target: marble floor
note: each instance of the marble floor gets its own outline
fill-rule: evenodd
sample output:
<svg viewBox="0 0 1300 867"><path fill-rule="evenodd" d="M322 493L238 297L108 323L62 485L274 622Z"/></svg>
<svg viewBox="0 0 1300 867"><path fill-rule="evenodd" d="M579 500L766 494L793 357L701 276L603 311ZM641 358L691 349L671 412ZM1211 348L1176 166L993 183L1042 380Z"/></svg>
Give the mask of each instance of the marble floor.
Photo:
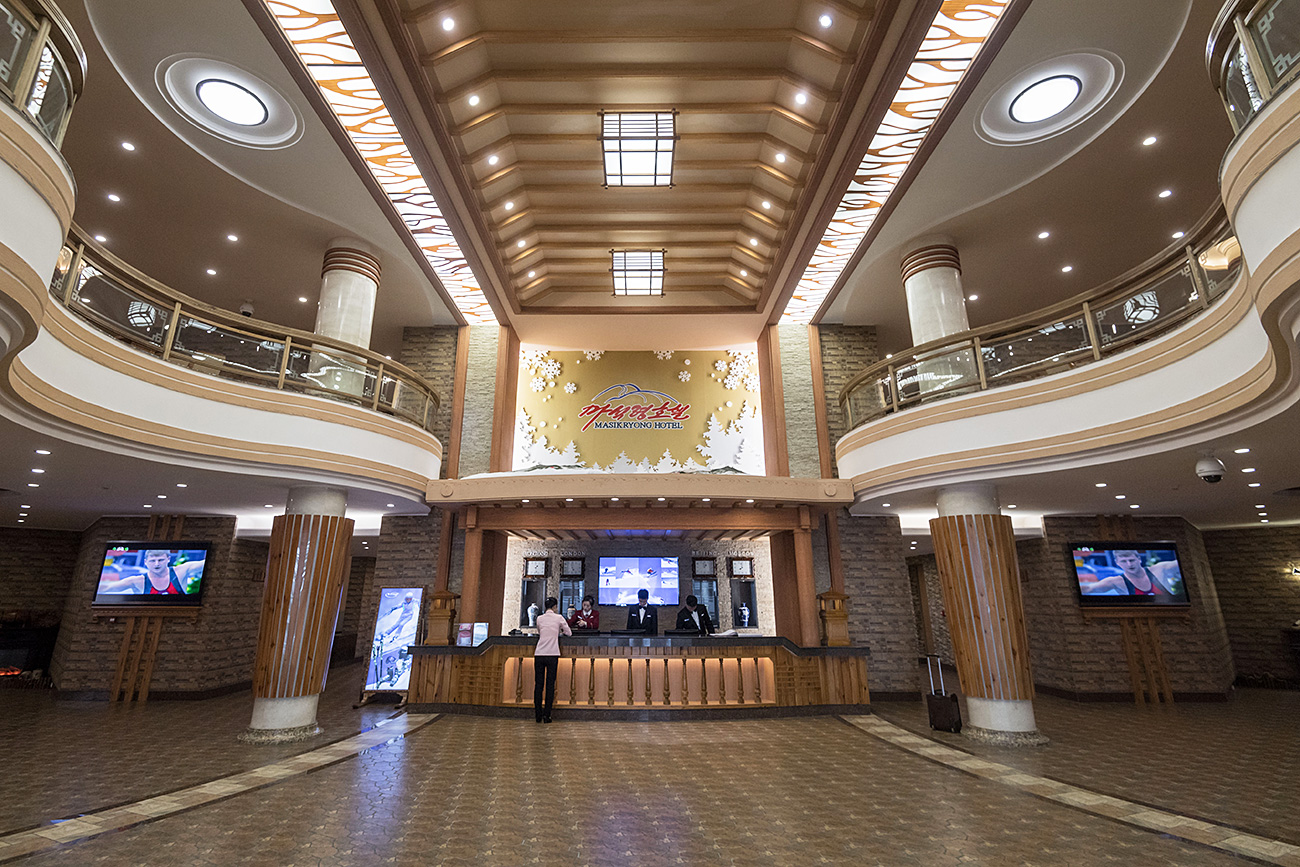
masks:
<svg viewBox="0 0 1300 867"><path fill-rule="evenodd" d="M459 716L391 715L392 708L350 709L360 670L335 672L322 704L323 739L287 747L250 747L234 741L251 705L247 694L194 703L158 702L139 708L65 705L25 694L0 714L0 743L7 766L0 782L0 861L34 865L697 864L1061 865L1270 863L1300 867L1300 837L1292 813L1300 802L1296 774L1300 692L1243 691L1232 703L1141 710L1127 704L1083 705L1043 696L1035 704L1050 746L1027 750L996 749L928 731L921 702L878 703L875 716L677 723L557 722L547 727L528 721Z"/></svg>

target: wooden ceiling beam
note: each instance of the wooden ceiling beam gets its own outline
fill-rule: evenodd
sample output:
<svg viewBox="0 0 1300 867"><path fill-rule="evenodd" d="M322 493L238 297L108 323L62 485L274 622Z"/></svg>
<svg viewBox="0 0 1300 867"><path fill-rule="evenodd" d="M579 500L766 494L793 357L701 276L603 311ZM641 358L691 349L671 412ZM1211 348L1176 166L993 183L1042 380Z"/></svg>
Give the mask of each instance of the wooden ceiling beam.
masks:
<svg viewBox="0 0 1300 867"><path fill-rule="evenodd" d="M678 134L678 146L687 143L718 144L727 145L756 144L784 152L796 163L803 164L811 160L811 155L789 142L767 132L705 132L699 133L683 132ZM598 136L590 133L511 133L502 136L489 146L481 147L465 157L465 163L470 164L481 162L511 146L528 145L561 145L578 142L598 143Z"/></svg>
<svg viewBox="0 0 1300 867"><path fill-rule="evenodd" d="M825 133L825 125L808 119L781 105L767 102L729 103L699 103L687 102L674 105L619 103L604 105L604 109L628 112L641 112L662 111L675 107L682 111L698 115L738 115L769 114L782 119L810 134L819 135ZM561 115L589 115L595 118L597 108L594 104L577 103L503 103L454 128L454 133L460 138L488 123L514 116L528 116L551 117Z"/></svg>
<svg viewBox="0 0 1300 867"><path fill-rule="evenodd" d="M840 62L847 57L847 53L802 31L789 28L774 29L684 30L631 31L547 30L498 30L482 31L450 45L421 55L422 65L429 66L441 63L468 47L478 44L529 45L552 44L570 45L579 44L618 44L664 42L669 43L728 43L777 44L794 42ZM404 18L408 23L421 24L451 4L434 2L405 14ZM857 17L862 12L846 13ZM840 7L837 2L825 4Z"/></svg>

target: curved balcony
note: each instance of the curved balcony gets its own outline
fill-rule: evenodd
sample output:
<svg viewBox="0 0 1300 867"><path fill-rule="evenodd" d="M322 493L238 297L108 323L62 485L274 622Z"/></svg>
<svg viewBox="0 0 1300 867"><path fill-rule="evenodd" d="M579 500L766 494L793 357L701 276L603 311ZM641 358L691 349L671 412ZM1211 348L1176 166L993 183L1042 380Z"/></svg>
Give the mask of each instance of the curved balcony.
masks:
<svg viewBox="0 0 1300 867"><path fill-rule="evenodd" d="M39 0L0 0L0 13L7 17L0 27L0 94L31 122L57 147L61 141L74 105L84 86L86 63L84 51L69 23L58 9Z"/></svg>
<svg viewBox="0 0 1300 867"><path fill-rule="evenodd" d="M1235 281L1242 268L1241 252L1221 206L1216 205L1180 243L1109 283L1058 304L988 327L967 331L914 347L906 354L874 364L853 378L840 393L839 400L848 430L904 409L1055 374L1083 365L1097 362L1168 332L1210 307Z"/></svg>
<svg viewBox="0 0 1300 867"><path fill-rule="evenodd" d="M440 399L431 386L411 369L366 349L306 332L285 328L215 308L181 294L140 273L85 236L75 225L62 251L50 287L51 295L79 318L120 341L172 364L216 377L277 390L317 396L392 415L430 432Z"/></svg>
<svg viewBox="0 0 1300 867"><path fill-rule="evenodd" d="M1278 94L1294 82L1300 69L1300 0L1240 0L1229 3L1222 9L1208 40L1206 63L1211 80L1221 97L1234 130L1239 132Z"/></svg>

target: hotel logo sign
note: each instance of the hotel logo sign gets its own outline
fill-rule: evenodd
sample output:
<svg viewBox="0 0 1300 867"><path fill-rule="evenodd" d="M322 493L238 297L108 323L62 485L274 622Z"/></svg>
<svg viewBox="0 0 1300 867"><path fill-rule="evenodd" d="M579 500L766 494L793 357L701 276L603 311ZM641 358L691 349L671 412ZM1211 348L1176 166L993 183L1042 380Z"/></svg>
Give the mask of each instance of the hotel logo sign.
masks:
<svg viewBox="0 0 1300 867"><path fill-rule="evenodd" d="M642 389L630 382L609 387L601 392L589 403L581 409L579 416L587 420L581 430L585 432L590 429L605 430L683 430L683 421L690 419L690 404L685 404L663 392Z"/></svg>

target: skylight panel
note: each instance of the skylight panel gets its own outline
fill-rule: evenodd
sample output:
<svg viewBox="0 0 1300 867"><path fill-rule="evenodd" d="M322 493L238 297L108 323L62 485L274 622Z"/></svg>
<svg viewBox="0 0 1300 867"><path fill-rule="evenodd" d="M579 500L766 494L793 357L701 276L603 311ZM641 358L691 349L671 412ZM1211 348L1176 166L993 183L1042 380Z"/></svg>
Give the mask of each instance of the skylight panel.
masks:
<svg viewBox="0 0 1300 867"><path fill-rule="evenodd" d="M664 251L634 250L612 250L612 271L614 296L662 296L664 284Z"/></svg>
<svg viewBox="0 0 1300 867"><path fill-rule="evenodd" d="M675 112L602 112L602 143L606 186L671 186L673 158L675 142Z"/></svg>

